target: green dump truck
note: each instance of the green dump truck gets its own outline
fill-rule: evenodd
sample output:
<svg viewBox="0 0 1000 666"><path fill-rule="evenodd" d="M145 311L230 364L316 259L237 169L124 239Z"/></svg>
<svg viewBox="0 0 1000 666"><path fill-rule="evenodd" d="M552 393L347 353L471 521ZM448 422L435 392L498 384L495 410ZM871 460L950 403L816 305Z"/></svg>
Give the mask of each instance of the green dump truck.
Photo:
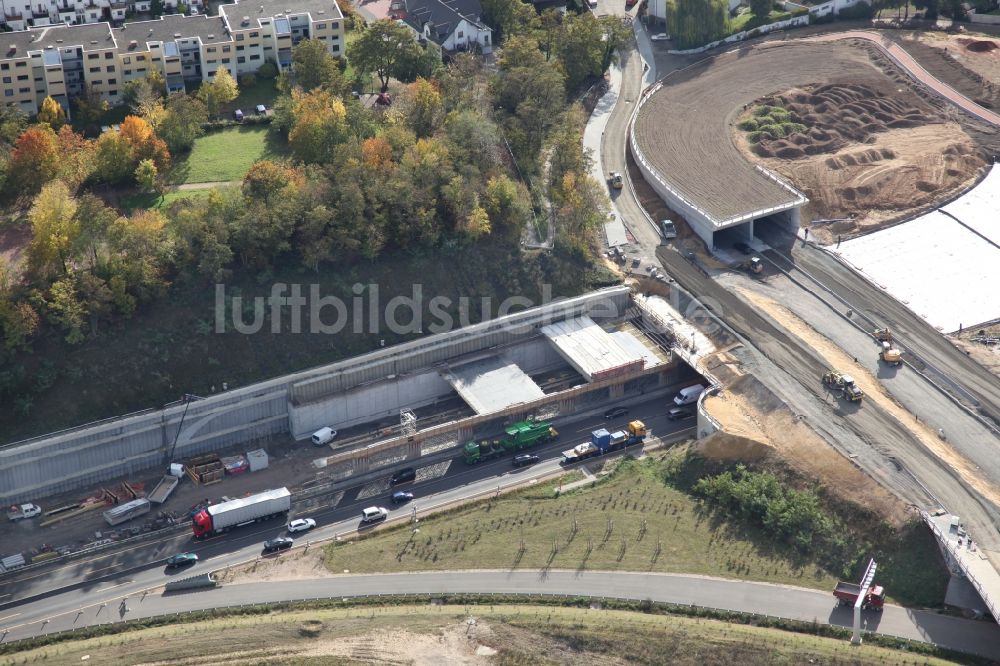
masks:
<svg viewBox="0 0 1000 666"><path fill-rule="evenodd" d="M505 434L501 439L477 442L473 441L467 443L463 450L463 456L465 463L471 465L525 449L542 442L546 442L554 439L559 435L549 422L528 420L512 424L505 429Z"/></svg>

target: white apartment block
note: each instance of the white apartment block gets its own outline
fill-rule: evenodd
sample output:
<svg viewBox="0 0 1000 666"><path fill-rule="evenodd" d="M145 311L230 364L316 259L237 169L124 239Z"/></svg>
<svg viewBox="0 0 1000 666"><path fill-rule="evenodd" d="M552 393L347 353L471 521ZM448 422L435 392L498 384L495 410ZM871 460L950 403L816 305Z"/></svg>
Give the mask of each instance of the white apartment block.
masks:
<svg viewBox="0 0 1000 666"><path fill-rule="evenodd" d="M107 22L60 25L0 33L0 86L5 104L17 104L29 114L36 114L44 97L51 96L69 112L69 99L82 93L86 85L113 104L120 102L123 84L148 75L155 68L163 74L169 92L184 91L186 83L198 84L211 79L220 67L226 67L234 77L255 72L268 60L283 70L291 64L291 47L305 38L322 40L332 55L343 56L344 20L336 0L246 0L220 6L219 16L168 15L156 20L135 22L113 27Z"/></svg>

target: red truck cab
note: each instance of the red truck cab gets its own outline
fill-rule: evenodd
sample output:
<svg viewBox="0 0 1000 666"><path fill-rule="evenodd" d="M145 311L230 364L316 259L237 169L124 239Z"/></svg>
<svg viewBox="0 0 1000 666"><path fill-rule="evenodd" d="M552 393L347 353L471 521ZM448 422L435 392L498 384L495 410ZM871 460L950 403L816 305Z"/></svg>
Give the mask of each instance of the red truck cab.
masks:
<svg viewBox="0 0 1000 666"><path fill-rule="evenodd" d="M843 606L853 606L856 602L861 588L857 583L839 582L834 591L834 595L839 600L839 604ZM862 606L863 609L870 609L879 611L883 609L885 600L885 592L883 586L872 585L867 591Z"/></svg>
<svg viewBox="0 0 1000 666"><path fill-rule="evenodd" d="M195 538L201 538L212 533L213 528L212 519L207 510L203 509L193 516L192 523L193 533Z"/></svg>

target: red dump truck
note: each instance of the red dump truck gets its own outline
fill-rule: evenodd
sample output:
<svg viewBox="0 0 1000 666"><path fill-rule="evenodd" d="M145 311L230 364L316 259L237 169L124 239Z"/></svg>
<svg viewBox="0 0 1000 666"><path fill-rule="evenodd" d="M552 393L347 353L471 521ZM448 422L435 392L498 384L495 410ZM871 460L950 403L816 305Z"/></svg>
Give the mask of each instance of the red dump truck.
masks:
<svg viewBox="0 0 1000 666"><path fill-rule="evenodd" d="M242 498L234 499L210 506L198 512L193 518L193 532L196 539L225 532L232 528L271 518L288 512L291 506L290 492L284 488L269 490Z"/></svg>
<svg viewBox="0 0 1000 666"><path fill-rule="evenodd" d="M861 591L861 588L859 584L840 581L837 584L833 594L839 601L839 605L844 606L854 606ZM870 609L880 611L883 609L885 598L885 592L882 586L872 585L867 591L862 606L863 609Z"/></svg>

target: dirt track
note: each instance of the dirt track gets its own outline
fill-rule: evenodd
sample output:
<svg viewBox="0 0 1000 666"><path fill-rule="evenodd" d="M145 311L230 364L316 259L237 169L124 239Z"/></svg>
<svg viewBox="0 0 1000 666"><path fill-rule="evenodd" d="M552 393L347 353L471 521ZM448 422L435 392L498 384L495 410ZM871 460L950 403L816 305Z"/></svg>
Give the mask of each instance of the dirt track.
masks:
<svg viewBox="0 0 1000 666"><path fill-rule="evenodd" d="M865 49L845 43L800 43L766 42L734 52L722 54L665 78L661 89L649 99L636 119L635 136L640 149L653 166L683 193L714 216L723 219L736 214L774 206L790 200L789 193L759 173L734 143L729 129L746 106L765 96L816 83L848 77L853 84L865 84L879 90L900 88L907 80L903 74L887 75ZM934 111L916 96L908 94L909 105L930 114Z"/></svg>

